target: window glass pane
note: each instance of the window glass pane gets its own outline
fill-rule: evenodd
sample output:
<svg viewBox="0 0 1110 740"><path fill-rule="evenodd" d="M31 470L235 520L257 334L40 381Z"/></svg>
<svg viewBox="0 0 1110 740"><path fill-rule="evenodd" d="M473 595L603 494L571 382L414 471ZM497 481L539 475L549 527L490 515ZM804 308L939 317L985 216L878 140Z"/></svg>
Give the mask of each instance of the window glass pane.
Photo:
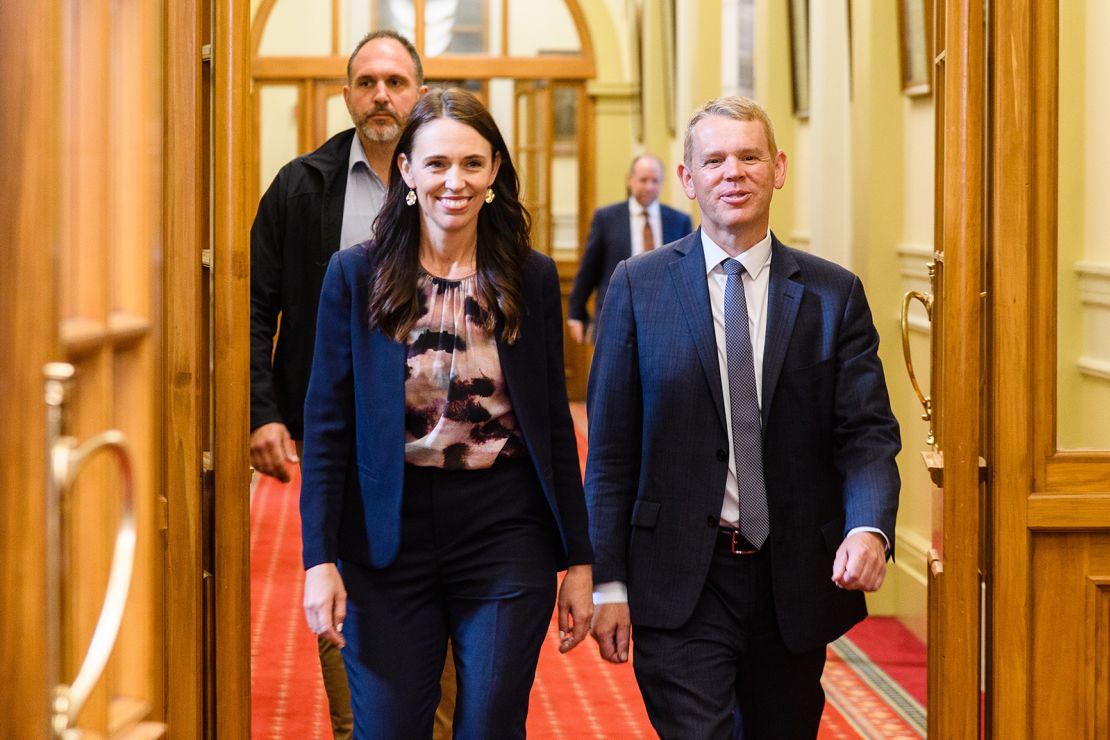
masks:
<svg viewBox="0 0 1110 740"><path fill-rule="evenodd" d="M373 4L372 29L392 28L410 40L415 40L415 8L412 0L379 0Z"/></svg>
<svg viewBox="0 0 1110 740"><path fill-rule="evenodd" d="M329 56L331 52L331 4L317 0L278 0L269 17L260 42L259 51L260 56Z"/></svg>
<svg viewBox="0 0 1110 740"><path fill-rule="evenodd" d="M575 22L563 1L537 2L533 0L509 0L509 55L514 56L531 56L556 53L577 53L582 50Z"/></svg>
<svg viewBox="0 0 1110 740"><path fill-rule="evenodd" d="M515 100L514 89L514 81L510 79L491 79L487 84L488 107L500 130L510 152L515 152L514 111ZM519 166L515 159L514 165Z"/></svg>
<svg viewBox="0 0 1110 740"><path fill-rule="evenodd" d="M349 55L359 41L371 28L372 23L371 18L372 4L371 0L345 0L340 4L339 35L342 55Z"/></svg>
<svg viewBox="0 0 1110 740"><path fill-rule="evenodd" d="M578 157L578 115L579 85L558 84L553 87L552 116L551 208L552 228L552 255L559 259L576 260L578 255L579 162Z"/></svg>
<svg viewBox="0 0 1110 740"><path fill-rule="evenodd" d="M340 132L352 127L352 119L340 91L327 97L325 103L325 115L326 139Z"/></svg>
<svg viewBox="0 0 1110 740"><path fill-rule="evenodd" d="M1057 444L1060 449L1110 449L1110 425L1105 421L1110 415L1110 209L1105 207L1110 197L1110 140L1102 133L1110 129L1110 102L1105 93L1105 70L1110 68L1110 47L1104 41L1110 30L1110 4L1100 0L1060 0L1060 8L1058 186Z"/></svg>
<svg viewBox="0 0 1110 740"><path fill-rule="evenodd" d="M260 86L259 93L260 108L259 139L260 152L259 161L259 193L264 193L281 167L298 155L298 87L294 85L278 85L268 84Z"/></svg>
<svg viewBox="0 0 1110 740"><path fill-rule="evenodd" d="M495 30L488 27L486 15L487 0L426 0L425 11L425 49L428 56L443 54L485 54L488 48L487 36ZM501 0L491 0L499 4Z"/></svg>

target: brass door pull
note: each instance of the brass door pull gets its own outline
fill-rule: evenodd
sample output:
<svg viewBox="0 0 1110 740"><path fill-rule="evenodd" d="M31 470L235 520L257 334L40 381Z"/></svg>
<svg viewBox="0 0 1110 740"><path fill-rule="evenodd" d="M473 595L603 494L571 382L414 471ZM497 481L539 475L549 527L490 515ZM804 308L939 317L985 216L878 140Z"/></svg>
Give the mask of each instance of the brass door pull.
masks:
<svg viewBox="0 0 1110 740"><path fill-rule="evenodd" d="M74 482L86 462L100 452L111 452L118 462L122 484L122 497L119 523L115 536L114 551L104 600L91 641L75 678L70 685L55 679L51 707L51 725L56 738L76 737L73 724L104 670L111 655L121 624L129 592L135 556L136 538L132 461L125 434L117 430L104 431L79 445L74 438L63 433L63 419L69 384L74 374L73 366L62 363L51 363L45 368L49 458L48 483L48 542L47 565L52 612L49 639L61 640L60 590L61 586L61 520L62 503L72 492ZM51 646L57 656L61 644Z"/></svg>
<svg viewBox="0 0 1110 740"><path fill-rule="evenodd" d="M911 302L915 300L919 301L925 309L928 319L932 322L933 296L914 290L907 292L903 297L901 309L901 336L905 366L913 389L924 410L921 419L930 423L930 430L926 442L931 445L935 442L932 428L932 399L922 391L915 374L909 336L909 310Z"/></svg>

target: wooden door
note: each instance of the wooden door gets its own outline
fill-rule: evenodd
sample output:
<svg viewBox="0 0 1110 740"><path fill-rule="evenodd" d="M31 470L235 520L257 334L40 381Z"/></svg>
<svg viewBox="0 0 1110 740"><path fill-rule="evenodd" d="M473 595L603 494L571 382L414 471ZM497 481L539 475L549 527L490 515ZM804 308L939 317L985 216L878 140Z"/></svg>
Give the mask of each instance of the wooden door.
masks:
<svg viewBox="0 0 1110 740"><path fill-rule="evenodd" d="M1057 380L1058 326L1079 320L1074 312L1058 308L1058 189L1077 172L1058 171L1060 111L1060 59L1069 43L1102 44L1105 38L1060 35L1060 8L1076 11L1084 4L1049 0L995 2L989 27L992 63L991 160L989 307L992 329L988 337L990 385L988 464L990 468L988 656L988 722L992 736L1010 738L1059 737L1110 738L1110 451L1067 451L1057 448L1057 423L1079 425L1080 418L1058 419ZM1106 133L1092 131L1087 146ZM1106 204L1107 192L1094 195ZM1104 68L1088 74L1106 75Z"/></svg>
<svg viewBox="0 0 1110 740"><path fill-rule="evenodd" d="M0 59L0 87L8 103L0 111L0 137L7 162L0 172L0 229L8 281L0 296L0 440L7 459L0 469L0 668L9 679L0 693L0 737L47 738L70 728L94 737L249 737L249 602L246 480L247 252L242 170L247 78L247 4L233 0L71 0L60 3L14 0L0 4L0 49L19 50Z"/></svg>
<svg viewBox="0 0 1110 740"><path fill-rule="evenodd" d="M1057 425L1080 424L1081 418L1062 418L1057 396L1058 328L1078 318L1058 300L1059 188L1064 173L1058 169L1062 43L1084 43L1060 32L1060 0L1019 0L997 3L950 0L937 7L937 245L933 314L934 344L933 410L937 440L927 459L937 485L936 546L930 561L929 736L948 738L1110 737L1110 450L1062 450L1057 443Z"/></svg>
<svg viewBox="0 0 1110 740"><path fill-rule="evenodd" d="M933 545L928 554L928 731L931 738L967 738L980 736L980 657L984 642L980 633L983 574L982 547L984 542L980 459L983 442L983 414L980 391L984 383L982 294L983 289L985 180L984 176L985 48L983 0L937 0L934 19L934 82L936 121L936 199L934 260L930 266L934 292L926 298L932 322L932 393L923 410L930 419L929 449L922 455L933 480Z"/></svg>
<svg viewBox="0 0 1110 740"><path fill-rule="evenodd" d="M161 9L150 2L95 0L69 3L5 2L0 27L4 49L22 49L4 61L4 150L10 158L4 177L4 246L12 269L4 296L4 446L17 462L5 471L3 553L4 646L7 672L1 734L12 737L44 737L70 727L107 735L161 736L165 714L165 500L161 494L160 372L162 296L158 251L162 242L162 170Z"/></svg>

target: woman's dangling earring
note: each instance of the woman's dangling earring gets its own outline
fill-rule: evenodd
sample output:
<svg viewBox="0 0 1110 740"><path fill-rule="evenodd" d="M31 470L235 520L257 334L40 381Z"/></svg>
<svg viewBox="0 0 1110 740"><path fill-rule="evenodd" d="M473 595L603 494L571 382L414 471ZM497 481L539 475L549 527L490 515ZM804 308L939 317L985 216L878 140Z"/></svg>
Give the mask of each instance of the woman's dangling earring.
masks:
<svg viewBox="0 0 1110 740"><path fill-rule="evenodd" d="M493 202L495 198L495 194L492 187L488 188L484 198L484 203L489 204Z"/></svg>
<svg viewBox="0 0 1110 740"><path fill-rule="evenodd" d="M416 204L417 196L414 189L410 189L405 197L405 201L408 206L412 206Z"/></svg>

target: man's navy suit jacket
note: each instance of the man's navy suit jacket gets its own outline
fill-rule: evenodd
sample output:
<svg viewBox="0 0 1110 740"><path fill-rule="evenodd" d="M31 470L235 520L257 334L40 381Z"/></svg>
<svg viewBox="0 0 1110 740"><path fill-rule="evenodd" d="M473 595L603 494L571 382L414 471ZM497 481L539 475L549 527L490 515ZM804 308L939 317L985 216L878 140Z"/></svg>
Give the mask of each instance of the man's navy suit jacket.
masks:
<svg viewBox="0 0 1110 740"><path fill-rule="evenodd" d="M631 241L629 204L626 200L598 209L594 214L581 261L568 302L568 318L588 323L590 319L586 304L591 293L596 289L595 314L600 316L611 276L617 264L631 255ZM663 234L661 244L667 244L688 235L692 229L691 219L688 215L660 203Z"/></svg>
<svg viewBox="0 0 1110 740"><path fill-rule="evenodd" d="M700 230L675 244L633 258L616 267L600 321L588 390L589 441L586 490L595 555L594 582L621 581L627 583L632 624L671 630L690 617L705 583L715 545L729 458L722 389ZM900 481L894 457L900 448L899 428L891 412L878 350L878 338L859 278L829 261L786 247L775 238L772 246L762 390L764 466L770 521L769 551L774 601L781 634L791 651L809 650L833 640L866 615L863 593L839 589L831 580L833 557L847 532L858 525L880 528L892 544Z"/></svg>
<svg viewBox="0 0 1110 740"><path fill-rule="evenodd" d="M400 542L400 523L404 473L406 346L367 326L368 295L374 272L366 244L334 253L327 270L320 298L314 358L305 405L305 430L301 498L303 560L305 568L340 558L375 568L387 567L396 556ZM564 565L591 563L592 558L575 436L566 393L563 354L563 327L558 277L553 260L532 251L524 267L523 286L524 305L519 339L509 346L496 337L501 366L515 416L562 539Z"/></svg>

